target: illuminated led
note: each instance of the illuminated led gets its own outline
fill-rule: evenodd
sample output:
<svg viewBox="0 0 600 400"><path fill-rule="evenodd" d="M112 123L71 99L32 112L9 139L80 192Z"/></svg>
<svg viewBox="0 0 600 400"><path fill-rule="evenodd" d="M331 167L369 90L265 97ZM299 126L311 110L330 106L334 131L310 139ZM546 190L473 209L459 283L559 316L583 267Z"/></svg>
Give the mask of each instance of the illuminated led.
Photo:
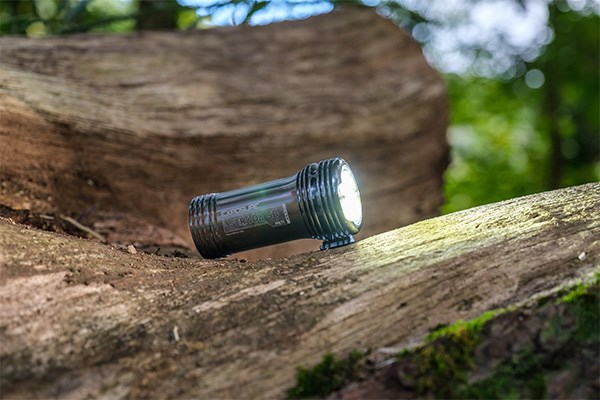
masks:
<svg viewBox="0 0 600 400"><path fill-rule="evenodd" d="M338 196L342 211L346 219L352 222L357 226L361 226L362 220L362 207L360 193L356 181L352 172L348 166L344 165L341 171L340 178L341 182L338 186Z"/></svg>
<svg viewBox="0 0 600 400"><path fill-rule="evenodd" d="M333 158L308 165L293 176L227 192L207 194L194 198L190 204L190 228L195 245L202 256L206 258L218 258L237 252L303 238L315 238L323 241L321 248L327 249L355 242L352 235L359 231L362 225L362 208L360 194L354 175L346 162L340 158Z"/></svg>

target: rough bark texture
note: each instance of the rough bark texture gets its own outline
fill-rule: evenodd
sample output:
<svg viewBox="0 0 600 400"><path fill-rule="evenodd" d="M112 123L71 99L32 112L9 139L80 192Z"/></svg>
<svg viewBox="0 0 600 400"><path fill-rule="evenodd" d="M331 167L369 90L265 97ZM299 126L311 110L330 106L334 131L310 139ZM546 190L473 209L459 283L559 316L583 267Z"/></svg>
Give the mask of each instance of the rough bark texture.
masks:
<svg viewBox="0 0 600 400"><path fill-rule="evenodd" d="M0 37L0 203L15 209L30 209L39 213L63 213L95 229L110 241L192 245L187 226L187 205L194 195L227 190L293 174L308 163L335 156L345 157L357 172L366 206L362 238L436 215L441 202L442 173L447 163L447 101L443 81L427 64L418 45L392 23L367 10L349 9L305 20L260 27L240 27L177 33L147 32L121 36L86 35L38 40L13 37ZM259 255L287 254L318 247L314 241L263 251Z"/></svg>
<svg viewBox="0 0 600 400"><path fill-rule="evenodd" d="M167 258L143 254L131 254L91 241L55 234L0 220L0 356L2 397L44 397L79 398L90 396L233 398L280 397L293 383L297 365L314 365L325 352L348 353L351 349L410 344L420 340L432 327L475 316L486 310L520 302L600 270L600 184L596 183L502 202L428 220L363 240L344 248L267 261L249 262Z"/></svg>
<svg viewBox="0 0 600 400"><path fill-rule="evenodd" d="M449 326L443 326L429 334L423 343L413 348L385 348L354 356L353 374L342 389L330 395L329 400L396 399L434 398L439 399L504 399L508 398L535 399L600 399L600 270L592 277L574 285L568 285L557 291L511 307L489 311L469 321L459 321ZM315 378L332 381L330 369L327 376L317 366L311 370L312 379L300 379L294 390L304 395L321 391L325 385L314 385Z"/></svg>

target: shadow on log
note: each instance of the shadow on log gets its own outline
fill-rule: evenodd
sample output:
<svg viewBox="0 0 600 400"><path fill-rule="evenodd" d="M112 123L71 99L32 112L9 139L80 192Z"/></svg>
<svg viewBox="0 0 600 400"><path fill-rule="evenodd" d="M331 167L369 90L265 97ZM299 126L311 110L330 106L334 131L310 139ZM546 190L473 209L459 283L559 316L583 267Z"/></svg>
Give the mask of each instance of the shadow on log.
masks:
<svg viewBox="0 0 600 400"><path fill-rule="evenodd" d="M281 397L293 383L297 365L314 365L325 352L348 353L353 349L417 343L431 328L525 300L600 270L600 184L594 183L488 205L428 220L363 240L344 248L258 262L187 260L128 253L93 242L37 230L0 219L0 360L3 397L143 397L254 398Z"/></svg>
<svg viewBox="0 0 600 400"><path fill-rule="evenodd" d="M195 195L229 190L290 175L307 164L334 156L345 157L359 177L366 206L362 238L436 215L442 202L441 187L448 151L445 135L449 113L443 80L427 63L418 44L396 26L369 10L348 9L308 19L259 27L246 26L189 32L147 32L120 36L82 35L35 40L12 37L0 37L0 204L13 208L67 215L99 232L111 242L193 246L187 227L187 206ZM254 256L286 255L318 248L318 243L310 240L254 252Z"/></svg>

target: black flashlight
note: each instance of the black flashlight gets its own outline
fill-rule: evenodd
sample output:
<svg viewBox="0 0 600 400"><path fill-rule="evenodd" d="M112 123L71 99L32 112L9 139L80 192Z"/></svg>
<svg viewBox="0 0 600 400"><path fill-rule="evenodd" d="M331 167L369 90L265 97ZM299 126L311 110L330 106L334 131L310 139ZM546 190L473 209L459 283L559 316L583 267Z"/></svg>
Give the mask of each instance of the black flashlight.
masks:
<svg viewBox="0 0 600 400"><path fill-rule="evenodd" d="M196 197L191 201L189 211L189 223L194 242L201 255L205 258L218 258L242 251L303 238L312 238L322 240L322 250L340 246L354 242L353 234L357 233L362 225L362 208L359 190L353 174L348 164L341 158L333 158L308 165L292 176L248 187L226 192L209 194Z"/></svg>

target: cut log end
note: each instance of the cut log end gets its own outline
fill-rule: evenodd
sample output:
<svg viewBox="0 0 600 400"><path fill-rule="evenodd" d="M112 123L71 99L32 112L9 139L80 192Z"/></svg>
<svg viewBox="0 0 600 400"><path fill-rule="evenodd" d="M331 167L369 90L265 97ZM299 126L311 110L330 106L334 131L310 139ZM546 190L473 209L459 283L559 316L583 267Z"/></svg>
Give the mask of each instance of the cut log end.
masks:
<svg viewBox="0 0 600 400"><path fill-rule="evenodd" d="M349 9L322 16L260 27L235 27L193 32L158 32L124 35L83 35L35 40L13 37L0 37L0 204L37 213L67 215L114 243L194 247L187 226L188 204L195 195L230 190L291 175L309 163L339 155L349 161L360 180L364 201L372 204L365 212L365 224L359 239L436 215L442 202L442 175L447 163L448 151L445 135L449 115L444 81L427 63L418 44L404 32L372 11ZM241 257L264 258L318 249L319 243L310 240L259 250Z"/></svg>

